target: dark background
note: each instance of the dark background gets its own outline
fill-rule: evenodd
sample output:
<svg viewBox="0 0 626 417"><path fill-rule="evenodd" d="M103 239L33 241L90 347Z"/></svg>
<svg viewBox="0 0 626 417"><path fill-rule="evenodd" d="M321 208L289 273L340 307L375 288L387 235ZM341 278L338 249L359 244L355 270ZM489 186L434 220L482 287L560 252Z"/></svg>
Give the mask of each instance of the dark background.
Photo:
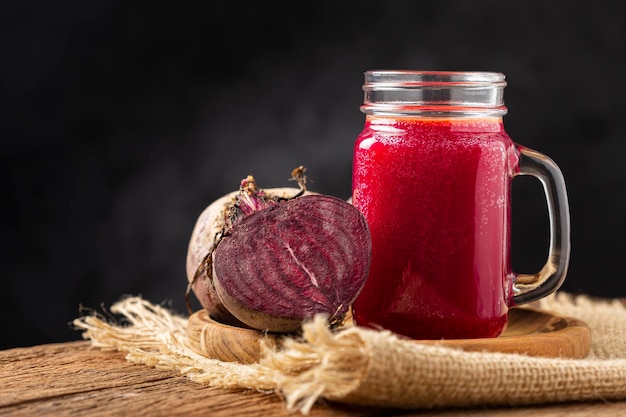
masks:
<svg viewBox="0 0 626 417"><path fill-rule="evenodd" d="M626 171L623 159L625 126L626 34L618 3L547 1L411 1L207 2L189 8L180 2L136 2L117 0L24 1L4 0L0 2L0 172L2 180L0 348L79 339L68 323L79 314L79 305L98 309L112 304L125 294L138 295L184 314L185 260L188 240L198 214L214 199L237 188L240 179L252 172L263 187L294 185L287 181L292 167L307 165L312 190L346 198L350 195L351 147L365 120L361 111L363 71L370 69L486 70L506 73L509 84L505 92L507 131L515 141L548 154L559 164L565 176L570 197L573 247L570 268L563 290L611 297L626 296L626 282L622 273ZM534 180L516 180L514 193L513 266L519 272L533 272L543 263L546 251L546 208L540 186Z"/></svg>

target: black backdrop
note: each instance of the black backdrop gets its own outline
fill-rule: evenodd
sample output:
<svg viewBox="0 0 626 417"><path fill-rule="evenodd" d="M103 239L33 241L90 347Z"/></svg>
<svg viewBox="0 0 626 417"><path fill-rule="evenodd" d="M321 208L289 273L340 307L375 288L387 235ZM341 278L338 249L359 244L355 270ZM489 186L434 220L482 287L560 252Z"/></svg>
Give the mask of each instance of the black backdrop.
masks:
<svg viewBox="0 0 626 417"><path fill-rule="evenodd" d="M369 69L499 70L507 75L505 126L514 140L552 156L564 172L570 195L573 251L564 291L604 296L626 296L626 285L621 269L625 220L623 144L626 96L624 55L626 36L621 15L611 3L551 1L328 1L280 3L207 2L190 8L177 3L107 0L48 2L7 0L0 3L0 116L1 124L0 171L2 180L0 348L78 339L80 335L67 324L79 314L79 306L109 306L125 294L140 295L184 313L186 245L197 216L210 201L236 188L240 179L252 172L263 187L290 185L287 179L293 166L307 165L313 190L345 198L350 194L351 149L365 119L360 112L362 72ZM543 263L546 249L546 209L539 184L517 179L514 192L513 265L518 272L530 272Z"/></svg>

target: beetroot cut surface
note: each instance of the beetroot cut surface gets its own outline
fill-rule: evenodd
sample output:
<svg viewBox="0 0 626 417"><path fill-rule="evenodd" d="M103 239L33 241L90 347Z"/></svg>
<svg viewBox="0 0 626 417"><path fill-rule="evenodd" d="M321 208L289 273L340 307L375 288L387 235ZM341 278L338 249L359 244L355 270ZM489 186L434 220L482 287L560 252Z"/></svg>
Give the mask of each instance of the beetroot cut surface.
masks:
<svg viewBox="0 0 626 417"><path fill-rule="evenodd" d="M370 233L365 219L358 209L338 198L324 195L305 195L258 211L239 221L217 246L213 257L213 279L219 296L230 313L247 325L256 329L281 332L298 330L304 320L318 313L328 314L330 324L341 324L350 306L363 287L369 270L371 247Z"/></svg>

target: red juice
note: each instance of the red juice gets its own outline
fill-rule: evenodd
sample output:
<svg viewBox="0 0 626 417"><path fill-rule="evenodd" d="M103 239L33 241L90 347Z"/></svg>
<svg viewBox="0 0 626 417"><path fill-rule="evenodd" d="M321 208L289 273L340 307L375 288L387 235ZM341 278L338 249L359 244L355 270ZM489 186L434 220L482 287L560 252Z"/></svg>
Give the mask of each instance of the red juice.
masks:
<svg viewBox="0 0 626 417"><path fill-rule="evenodd" d="M384 328L415 339L466 338L496 337L505 329L512 293L512 274L509 262L510 240L510 182L517 165L517 153L514 144L505 131L500 117L425 118L368 116L354 149L353 186L353 204L363 212L371 229L373 247L370 271L365 287L353 305L355 324L375 328Z"/></svg>

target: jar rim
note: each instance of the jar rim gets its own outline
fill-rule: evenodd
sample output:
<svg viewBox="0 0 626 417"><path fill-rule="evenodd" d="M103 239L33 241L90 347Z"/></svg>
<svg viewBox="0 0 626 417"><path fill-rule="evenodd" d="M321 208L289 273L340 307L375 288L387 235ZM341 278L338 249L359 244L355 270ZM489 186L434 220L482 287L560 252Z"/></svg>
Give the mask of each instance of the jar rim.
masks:
<svg viewBox="0 0 626 417"><path fill-rule="evenodd" d="M363 84L364 100L360 110L367 114L424 114L437 116L454 114L458 116L479 114L493 116L501 116L508 112L504 103L503 94L506 83L504 74L499 72L475 71L430 71L408 70L369 70L364 73L366 82Z"/></svg>
<svg viewBox="0 0 626 417"><path fill-rule="evenodd" d="M495 86L502 87L506 86L505 76L502 72L479 71L447 71L425 70L369 70L365 72L365 81L364 88L372 88L396 85L405 87L436 84L438 83L463 85L464 84L489 84Z"/></svg>

